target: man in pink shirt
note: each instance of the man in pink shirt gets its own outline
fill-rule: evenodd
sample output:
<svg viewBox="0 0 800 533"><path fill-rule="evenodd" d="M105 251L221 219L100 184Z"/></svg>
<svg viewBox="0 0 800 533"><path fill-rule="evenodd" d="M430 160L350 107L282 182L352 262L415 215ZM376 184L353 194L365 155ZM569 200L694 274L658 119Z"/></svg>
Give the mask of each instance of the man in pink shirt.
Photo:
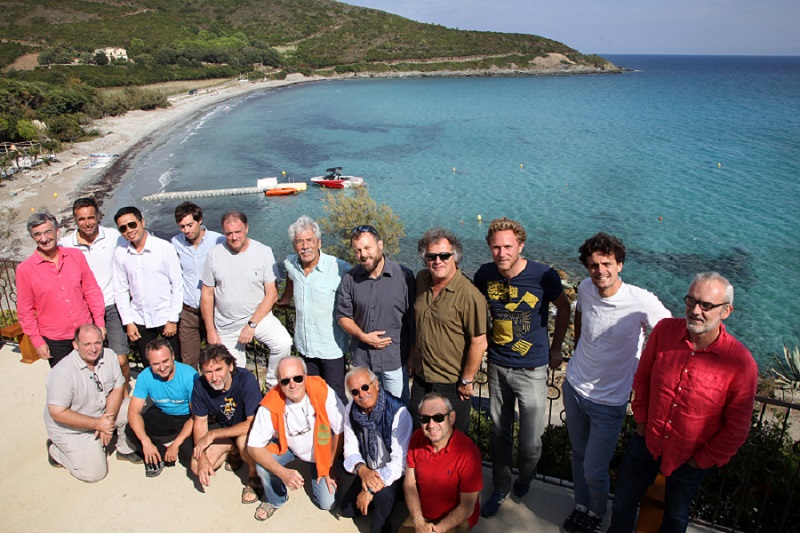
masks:
<svg viewBox="0 0 800 533"><path fill-rule="evenodd" d="M638 502L660 470L666 478L665 508L661 532L685 532L689 522L689 508L697 490L711 468L724 466L747 439L752 415L759 369L745 346L728 333L722 323L733 311L733 288L729 281L716 272L700 273L694 279L685 298L686 319L670 318L661 320L652 331L635 375L633 387L635 395L632 406L637 428L626 449L616 487L612 518L608 533L634 532Z"/></svg>
<svg viewBox="0 0 800 533"><path fill-rule="evenodd" d="M73 350L72 341L76 328L82 324L95 323L105 336L104 303L102 292L87 262L79 250L65 248L58 245L58 222L49 212L31 214L26 228L38 247L33 254L19 265L16 271L17 301L18 319L24 333L29 336L40 358L48 360L52 368Z"/></svg>

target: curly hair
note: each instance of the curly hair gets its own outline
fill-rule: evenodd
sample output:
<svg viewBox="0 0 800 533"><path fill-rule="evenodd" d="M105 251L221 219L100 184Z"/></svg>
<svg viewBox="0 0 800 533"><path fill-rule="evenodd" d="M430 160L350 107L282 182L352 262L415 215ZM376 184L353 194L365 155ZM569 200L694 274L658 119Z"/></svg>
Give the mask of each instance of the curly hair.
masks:
<svg viewBox="0 0 800 533"><path fill-rule="evenodd" d="M486 239L487 244L490 244L491 239L494 234L501 231L505 231L509 230L514 232L516 238L519 243L525 243L526 239L526 232L522 224L514 220L503 217L501 218L495 219L490 222Z"/></svg>
<svg viewBox="0 0 800 533"><path fill-rule="evenodd" d="M602 232L600 232L586 240L579 248L579 258L582 264L588 268L587 260L593 253L598 252L605 256L613 255L618 263L625 263L626 249L622 241L615 237Z"/></svg>
<svg viewBox="0 0 800 533"><path fill-rule="evenodd" d="M455 258L456 264L460 263L463 251L461 242L452 231L441 227L435 227L426 231L419 240L417 248L424 264L424 257L429 245L446 239L451 245Z"/></svg>

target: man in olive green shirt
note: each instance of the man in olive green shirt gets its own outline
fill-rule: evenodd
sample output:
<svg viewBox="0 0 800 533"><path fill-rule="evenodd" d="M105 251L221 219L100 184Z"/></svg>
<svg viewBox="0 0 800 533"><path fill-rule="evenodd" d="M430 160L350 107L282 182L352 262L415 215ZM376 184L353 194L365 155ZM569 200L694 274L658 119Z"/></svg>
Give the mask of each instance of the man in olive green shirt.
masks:
<svg viewBox="0 0 800 533"><path fill-rule="evenodd" d="M415 424L418 428L417 406L426 393L435 391L450 399L456 414L456 427L465 434L469 428L471 399L473 395L473 382L487 347L487 308L483 296L458 267L462 254L461 243L453 233L443 228L432 228L425 233L418 243L418 251L427 267L417 275L414 311L416 320L416 344L408 367L414 375L410 407Z"/></svg>

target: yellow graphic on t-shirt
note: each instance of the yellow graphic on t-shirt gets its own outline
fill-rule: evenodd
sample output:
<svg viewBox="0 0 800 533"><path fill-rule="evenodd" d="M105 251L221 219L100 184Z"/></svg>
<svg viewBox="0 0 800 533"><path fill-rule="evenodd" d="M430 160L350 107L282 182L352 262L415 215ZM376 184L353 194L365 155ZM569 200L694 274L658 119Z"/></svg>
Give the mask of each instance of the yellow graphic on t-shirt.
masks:
<svg viewBox="0 0 800 533"><path fill-rule="evenodd" d="M513 345L511 349L516 352L524 356L533 345L529 342L521 339Z"/></svg>
<svg viewBox="0 0 800 533"><path fill-rule="evenodd" d="M524 302L528 304L530 308L534 308L538 302L539 298L533 294L526 292L524 296L516 303L510 303L505 306L509 311L516 311L517 307ZM515 291L517 290L512 287Z"/></svg>
<svg viewBox="0 0 800 533"><path fill-rule="evenodd" d="M513 324L511 320L493 319L493 333L492 338L495 343L501 346L513 341Z"/></svg>
<svg viewBox="0 0 800 533"><path fill-rule="evenodd" d="M233 398L226 397L225 402L221 410L224 415L229 419L234 415L237 405Z"/></svg>
<svg viewBox="0 0 800 533"><path fill-rule="evenodd" d="M487 295L490 300L503 301L508 301L512 298L517 298L517 290L515 287L511 287L503 281L491 281L487 283Z"/></svg>

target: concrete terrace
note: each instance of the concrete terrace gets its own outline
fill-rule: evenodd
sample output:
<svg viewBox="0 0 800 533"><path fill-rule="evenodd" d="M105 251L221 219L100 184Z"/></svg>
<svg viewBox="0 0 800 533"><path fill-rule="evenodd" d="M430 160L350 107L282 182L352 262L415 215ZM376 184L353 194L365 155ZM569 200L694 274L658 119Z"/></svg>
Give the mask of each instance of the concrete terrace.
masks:
<svg viewBox="0 0 800 533"><path fill-rule="evenodd" d="M264 524L253 519L255 505L240 504L242 482L239 475L220 470L205 493L199 492L182 467L168 468L158 478L146 479L142 466L116 460L112 455L109 460L109 473L106 479L96 484L86 484L71 477L65 470L50 467L46 459L45 443L46 437L42 416L46 396L44 383L49 367L43 360L30 365L19 363L20 355L15 345L5 345L0 350L0 372L6 383L4 408L0 412L0 450L0 492L4 495L0 502L1 530L30 532L96 530L123 532L231 531L364 532L369 530L367 518L345 519L317 509L306 494L292 493L286 505ZM572 491L566 488L535 482L529 494L520 501L512 497L507 500L496 517L489 520L481 519L474 533L505 532L555 533L572 508ZM397 527L408 513L401 503L396 510L393 522ZM491 471L484 468L484 498L490 489ZM689 531L711 531L695 527Z"/></svg>

